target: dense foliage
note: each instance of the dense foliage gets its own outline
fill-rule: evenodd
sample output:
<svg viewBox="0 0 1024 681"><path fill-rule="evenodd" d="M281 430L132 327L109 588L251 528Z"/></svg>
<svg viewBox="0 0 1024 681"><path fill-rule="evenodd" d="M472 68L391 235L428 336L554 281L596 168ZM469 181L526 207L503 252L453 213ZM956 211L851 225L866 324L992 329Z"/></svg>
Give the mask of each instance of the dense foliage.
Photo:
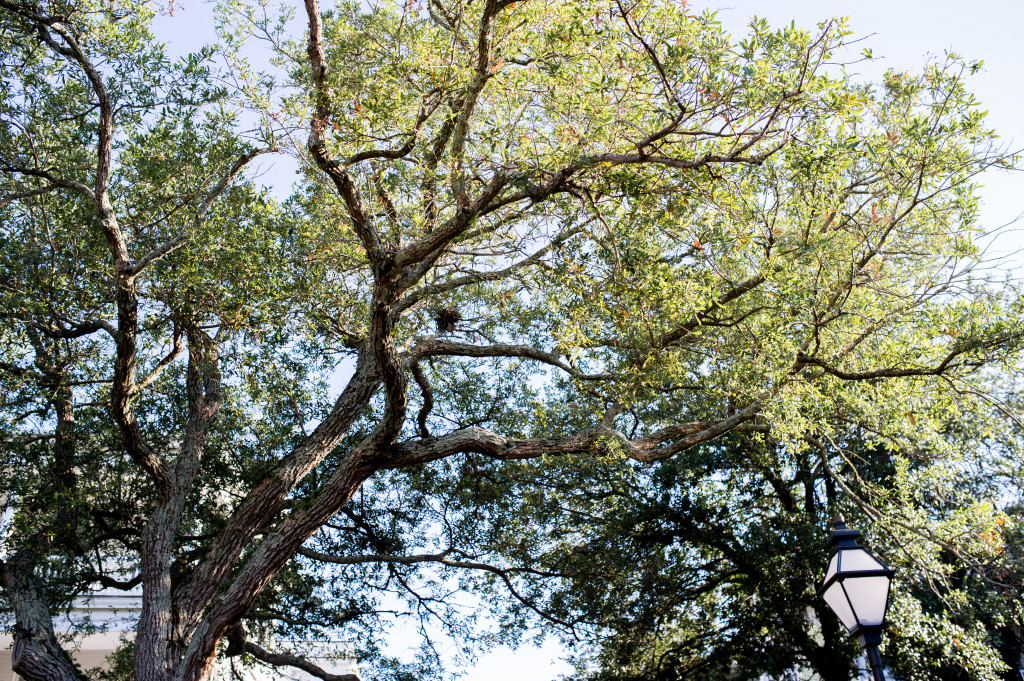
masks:
<svg viewBox="0 0 1024 681"><path fill-rule="evenodd" d="M20 652L15 668L25 680L81 678L53 628L74 597L102 588L141 589L143 606L136 632L103 678L192 681L208 678L215 660L300 668L329 681L340 680L303 658L303 641L346 639L368 678L411 678L437 672L436 636L460 640L468 656L492 640L516 641L537 625L577 645L580 677L597 679L756 678L808 667L827 679L850 679L856 650L813 594L828 519L839 510L870 533L873 547L901 568L885 653L904 678L999 679L1018 654L1021 523L1015 374L1023 330L1019 292L978 274L976 177L993 166L1011 166L967 86L978 65L950 55L916 73L889 72L879 84L856 83L835 64L851 54L844 22L776 29L757 19L739 41L683 2L435 0L409 5L221 3L221 45L173 62L152 35L150 9L118 1L0 0L0 462L5 508L0 576ZM297 183L287 200L262 186L253 168L263 159L290 153L299 161ZM408 619L420 624L424 647L413 662L388 650L389 630ZM273 57L252 58L261 40Z"/></svg>

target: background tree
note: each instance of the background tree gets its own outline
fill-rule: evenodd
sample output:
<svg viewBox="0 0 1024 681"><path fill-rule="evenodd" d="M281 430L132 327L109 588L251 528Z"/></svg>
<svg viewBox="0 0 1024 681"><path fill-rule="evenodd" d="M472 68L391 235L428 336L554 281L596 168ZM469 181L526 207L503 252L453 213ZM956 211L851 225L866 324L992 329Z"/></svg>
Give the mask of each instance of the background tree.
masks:
<svg viewBox="0 0 1024 681"><path fill-rule="evenodd" d="M973 177L993 164L1008 164L963 81L976 66L951 57L917 75L890 73L876 89L825 69L850 36L842 22L825 23L815 33L758 22L735 44L710 16L656 3L466 2L299 7L305 38L290 36L289 15L271 16L266 6L224 5L224 51L235 70L214 77L208 51L171 64L150 35L146 10L109 3L0 1L2 126L4 464L10 520L1 572L24 652L14 667L26 680L79 678L54 634L51 612L94 587L143 587L130 674L139 681L205 679L218 654L329 676L280 641L338 635L357 640L356 654L400 675L412 671L378 654L388 612L405 599L412 613L474 635L450 591L450 571L497 580L521 610L572 630L521 578L563 575L564 568L502 561L545 517L505 515L447 524L449 500L428 485L460 471L449 491L471 500L478 481L524 460L588 462L583 486L622 475L624 459L647 465L676 458L695 494L722 472L694 464L686 453L725 435L770 435L773 447L799 458L800 442L855 426L881 440L940 450L950 414L984 407L984 368L1012 368L1021 336L1019 299L993 292L975 277ZM302 184L288 202L277 203L244 174L258 154L291 150L302 162ZM268 38L283 76L260 74L242 59L245 37ZM243 109L260 117L254 132L240 133ZM914 418L890 419L893 405L905 405ZM724 492L702 504L736 505Z"/></svg>
<svg viewBox="0 0 1024 681"><path fill-rule="evenodd" d="M772 446L759 436L733 435L652 466L639 467L627 461L570 460L558 465L525 462L516 467L491 468L467 485L462 471L425 481L436 495L460 489L445 513L448 525L472 527L483 521L489 529L474 541L475 551L501 556L503 563L528 566L515 588L529 594L544 616L558 621L566 645L575 647L582 679L783 678L795 670L814 671L821 679L850 679L859 650L814 591L823 573L827 520L839 510L869 530L871 547L898 568L886 640L888 662L900 678L1009 679L1019 665L1020 643L1011 631L1019 616L1018 510L998 511L1008 501L1007 488L997 492L977 472L955 470L975 459L982 445L974 440L957 454L892 450L856 430L820 449ZM491 586L496 617L511 624L524 617L496 584ZM851 496L863 503L868 494L873 502L861 508L851 503ZM847 495L839 485L854 486Z"/></svg>

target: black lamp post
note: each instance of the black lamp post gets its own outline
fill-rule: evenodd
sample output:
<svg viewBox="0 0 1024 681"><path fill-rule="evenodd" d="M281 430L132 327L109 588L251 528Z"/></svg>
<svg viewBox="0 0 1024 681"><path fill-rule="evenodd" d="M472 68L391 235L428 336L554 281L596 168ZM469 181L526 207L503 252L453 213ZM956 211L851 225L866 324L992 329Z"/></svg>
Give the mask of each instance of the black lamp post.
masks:
<svg viewBox="0 0 1024 681"><path fill-rule="evenodd" d="M866 653L875 681L885 681L878 649L887 609L890 584L895 571L886 566L856 541L861 531L846 528L844 517L837 515L833 521L835 529L828 541L828 546L834 548L827 572L818 593L838 616L851 635L857 636L860 644Z"/></svg>

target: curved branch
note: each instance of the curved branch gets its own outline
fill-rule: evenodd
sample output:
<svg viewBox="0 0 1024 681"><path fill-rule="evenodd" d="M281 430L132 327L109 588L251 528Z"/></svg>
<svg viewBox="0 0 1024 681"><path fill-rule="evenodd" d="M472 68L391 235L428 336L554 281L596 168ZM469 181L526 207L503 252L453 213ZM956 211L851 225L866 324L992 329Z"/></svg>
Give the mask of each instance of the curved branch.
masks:
<svg viewBox="0 0 1024 681"><path fill-rule="evenodd" d="M115 296L118 313L114 374L110 400L112 415L119 426L127 453L154 481L160 494L166 497L172 488L171 473L166 460L144 441L140 427L129 405L135 381L138 302L131 271L132 267L127 245L110 201L108 189L112 166L112 141L114 125L113 104L100 73L59 17L44 16L33 11L23 4L0 0L0 7L26 18L35 28L39 39L55 52L82 69L98 100L99 118L97 122L96 173L94 189L54 178L41 171L19 171L46 178L53 183L71 187L93 200L100 226L112 257L115 273ZM54 33L65 43L57 42Z"/></svg>
<svg viewBox="0 0 1024 681"><path fill-rule="evenodd" d="M161 359L149 374L141 381L134 386L132 394L136 395L153 383L157 379L164 369L172 363L181 353L183 349L183 337L179 329L175 329L173 339L172 348L165 357Z"/></svg>
<svg viewBox="0 0 1024 681"><path fill-rule="evenodd" d="M0 209L15 201L44 195L54 191L60 188L57 184L51 184L44 187L9 194L0 198Z"/></svg>
<svg viewBox="0 0 1024 681"><path fill-rule="evenodd" d="M380 159L388 159L393 160L402 158L409 154L414 148L418 139L423 126L437 108L437 103L429 109L422 107L412 129L408 134L409 138L403 146L393 150L381 149L371 149L356 153L344 161L344 166L351 166L367 160Z"/></svg>
<svg viewBox="0 0 1024 681"><path fill-rule="evenodd" d="M31 21L36 27L39 38L56 53L61 55L81 68L97 98L100 118L97 123L96 172L94 187L91 197L94 201L101 226L119 273L131 266L126 242L116 220L109 196L109 183L112 170L112 143L114 127L114 107L100 72L88 57L78 42L57 17L46 17L27 10L23 5L17 5L4 0L0 6L10 9ZM59 44L50 31L59 36L65 45Z"/></svg>
<svg viewBox="0 0 1024 681"><path fill-rule="evenodd" d="M103 320L87 320L79 323L71 322L68 320L64 320L69 326L64 326L58 323L55 323L56 328L48 328L43 325L39 326L40 333L49 338L70 339L79 338L96 332L100 330L106 331L111 337L116 339L116 331L113 326Z"/></svg>
<svg viewBox="0 0 1024 681"><path fill-rule="evenodd" d="M492 74L492 51L494 20L502 8L508 4L493 0L485 0L480 22L477 44L477 57L474 76L467 88L462 103L462 108L455 120L452 142L452 156L454 163L451 178L451 184L456 203L463 210L468 209L470 202L465 188L464 151L469 134L469 123L477 104L478 98Z"/></svg>
<svg viewBox="0 0 1024 681"><path fill-rule="evenodd" d="M388 458L381 465L386 468L395 468L432 461L461 453L477 453L499 460L527 459L581 453L620 453L631 459L646 463L663 460L734 430L766 431L768 426L760 424L746 424L759 414L761 403L758 399L731 416L720 421L697 421L673 425L646 436L632 440L612 428L607 417L602 423L570 435L547 438L522 439L508 438L479 427L460 429L444 435L396 444L390 449Z"/></svg>
<svg viewBox="0 0 1024 681"><path fill-rule="evenodd" d="M585 158L574 164L566 166L551 174L550 179L542 185L530 185L522 191L504 196L495 195L493 201L475 210L473 214L484 215L511 204L527 200L537 204L553 195L569 190L569 179L585 169L601 165L609 166L650 164L685 170L692 170L712 165L737 163L759 165L786 146L790 140L784 136L778 144L759 154L744 155L755 145L768 137L773 131L766 128L753 135L745 143L725 154L707 154L697 159L682 159L659 155L655 156L640 152L629 154L607 153ZM786 93L782 96L792 96L793 93Z"/></svg>
<svg viewBox="0 0 1024 681"><path fill-rule="evenodd" d="M755 165L759 165L786 146L788 139L784 138L780 143L759 154L749 155L744 155L744 153L767 136L770 131L764 129L738 148L726 154L714 154L708 153L698 159L681 159L664 156L654 156L640 153L628 154L605 153L592 158L592 163L599 164L622 165L651 164L680 169L691 170L714 164L739 163Z"/></svg>
<svg viewBox="0 0 1024 681"><path fill-rule="evenodd" d="M966 366L978 366L973 362L967 361L953 362L956 358L974 350L1003 346L1021 340L1024 336L1024 332L1018 332L976 345L966 344L949 352L936 366L928 368L891 368L854 372L847 372L832 366L820 358L809 356L801 351L797 353L795 371L805 366L817 366L825 373L844 380L855 381L891 378L935 376Z"/></svg>
<svg viewBox="0 0 1024 681"><path fill-rule="evenodd" d="M5 205L10 201L41 194L51 191L55 188L64 188L77 192L91 201L95 201L95 194L91 188L82 183L58 177L47 171L28 167L4 165L0 167L0 172L13 173L44 179L50 182L50 186L40 189L27 191L19 194L15 194L4 198L0 205Z"/></svg>
<svg viewBox="0 0 1024 681"><path fill-rule="evenodd" d="M612 374L585 374L569 364L562 361L560 354L549 352L525 345L497 344L485 346L442 340L435 337L420 337L408 354L408 362L413 363L424 357L439 356L494 357L511 357L532 359L559 368L578 380L594 381L609 380L616 377Z"/></svg>
<svg viewBox="0 0 1024 681"><path fill-rule="evenodd" d="M142 575L139 574L128 580L118 580L103 574L95 573L88 577L88 578L106 588L111 588L123 591L130 591L142 583Z"/></svg>
<svg viewBox="0 0 1024 681"><path fill-rule="evenodd" d="M495 173L491 180L476 199L462 208L437 228L421 239L408 245L395 254L395 267L408 269L402 281L402 288L408 288L422 278L447 244L460 235L472 223L473 219L489 211L492 204L505 188L511 178L509 174L500 171Z"/></svg>
<svg viewBox="0 0 1024 681"><path fill-rule="evenodd" d="M427 419L434 405L433 395L431 387L419 363L420 362L412 362L410 369L421 391L423 398L423 404L417 416L417 423L421 437L426 438L431 436L427 427Z"/></svg>
<svg viewBox="0 0 1024 681"><path fill-rule="evenodd" d="M335 674L327 671L307 660L292 654L271 652L247 640L244 644L244 652L264 663L275 667L288 666L301 670L324 681L360 681L357 674Z"/></svg>
<svg viewBox="0 0 1024 681"><path fill-rule="evenodd" d="M679 100L666 75L665 69L658 57L656 52L640 34L638 27L634 27L633 23L630 19L629 13L623 6L620 0L615 0L621 17L630 34L639 41L658 74L665 94L670 97L679 109L680 113L676 122L665 131L671 130L685 114L686 108ZM638 145L638 150L642 153L645 147L658 138L646 140Z"/></svg>
<svg viewBox="0 0 1024 681"><path fill-rule="evenodd" d="M664 336L660 341L663 347L671 345L678 342L708 321L713 312L760 286L767 278L763 275L757 275L737 285L717 298L704 309L694 314L692 318Z"/></svg>

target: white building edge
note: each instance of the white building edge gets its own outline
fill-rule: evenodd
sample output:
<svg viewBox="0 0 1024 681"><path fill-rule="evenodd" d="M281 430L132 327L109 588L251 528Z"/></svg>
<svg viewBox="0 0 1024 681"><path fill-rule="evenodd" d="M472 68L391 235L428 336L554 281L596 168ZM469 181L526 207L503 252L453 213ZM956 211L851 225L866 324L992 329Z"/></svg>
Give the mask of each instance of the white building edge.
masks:
<svg viewBox="0 0 1024 681"><path fill-rule="evenodd" d="M55 624L58 636L77 664L85 671L106 667L108 656L118 648L126 636L132 635L141 610L141 593L138 589L126 592L111 589L100 591L90 596L77 599L69 617ZM272 668L250 661L243 664L239 658L217 660L212 681L320 681L316 677L293 667ZM306 642L298 641L292 643L282 642L279 652L292 652L299 654L327 672L334 674L358 674L354 661L344 658L349 647L344 641L328 641ZM12 671L13 636L9 633L0 633L0 681L21 681L21 677ZM91 624L96 633L70 634L72 621Z"/></svg>

